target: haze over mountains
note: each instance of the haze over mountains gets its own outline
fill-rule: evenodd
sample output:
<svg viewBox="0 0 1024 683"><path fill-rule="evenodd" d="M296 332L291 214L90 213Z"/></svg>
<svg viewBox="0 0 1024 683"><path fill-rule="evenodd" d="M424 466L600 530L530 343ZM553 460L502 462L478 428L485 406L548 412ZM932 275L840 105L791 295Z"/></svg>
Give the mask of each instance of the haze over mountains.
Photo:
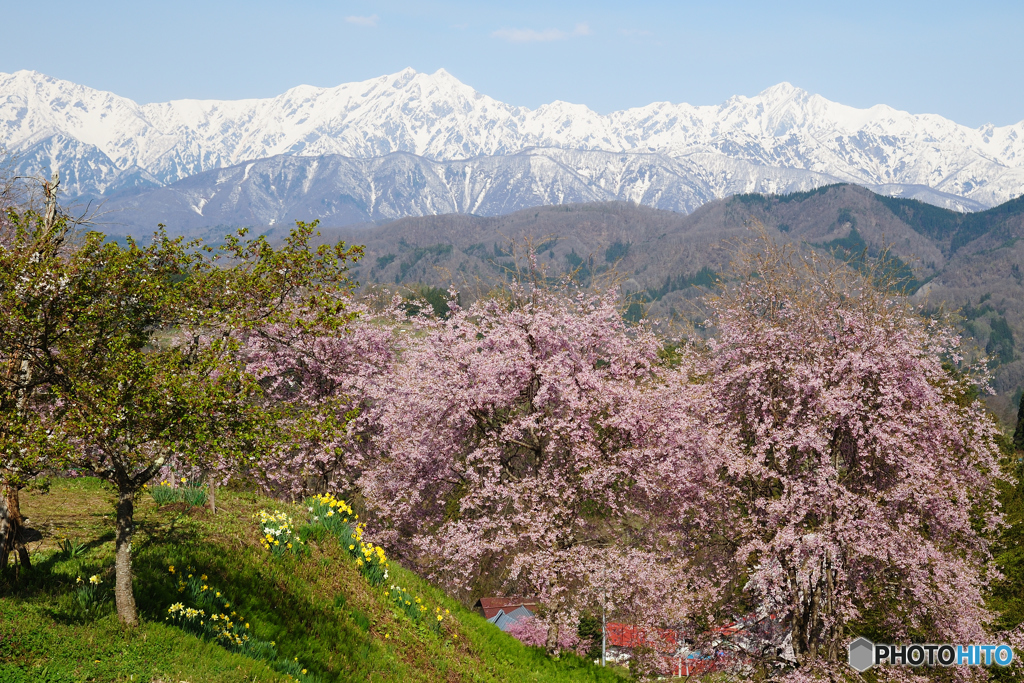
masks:
<svg viewBox="0 0 1024 683"><path fill-rule="evenodd" d="M1024 124L970 129L938 116L909 114L881 105L862 110L838 104L783 83L752 97L737 96L717 106L659 103L600 116L583 105L555 102L532 110L499 102L468 87L443 70L427 75L408 69L396 74L330 88L298 86L275 98L231 101L181 101L140 105L126 98L27 71L0 75L0 145L17 154L22 171L45 173L58 167L71 198L104 198L124 232L150 228L158 221L183 230L218 225L270 225L316 217L334 225L452 212L497 215L541 204L619 200L685 213L715 199L746 192L787 193L839 182L855 183L885 194L911 197L956 210L977 211L1003 202L1024 192Z"/></svg>

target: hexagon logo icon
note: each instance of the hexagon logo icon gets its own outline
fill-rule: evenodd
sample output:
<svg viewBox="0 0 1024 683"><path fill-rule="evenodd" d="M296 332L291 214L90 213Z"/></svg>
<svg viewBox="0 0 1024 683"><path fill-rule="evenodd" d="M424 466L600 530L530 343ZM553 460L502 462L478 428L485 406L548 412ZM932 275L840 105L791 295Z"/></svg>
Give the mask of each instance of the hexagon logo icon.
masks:
<svg viewBox="0 0 1024 683"><path fill-rule="evenodd" d="M873 658L874 644L865 638L861 637L849 643L849 662L850 666L859 672L863 672L872 667L873 663Z"/></svg>

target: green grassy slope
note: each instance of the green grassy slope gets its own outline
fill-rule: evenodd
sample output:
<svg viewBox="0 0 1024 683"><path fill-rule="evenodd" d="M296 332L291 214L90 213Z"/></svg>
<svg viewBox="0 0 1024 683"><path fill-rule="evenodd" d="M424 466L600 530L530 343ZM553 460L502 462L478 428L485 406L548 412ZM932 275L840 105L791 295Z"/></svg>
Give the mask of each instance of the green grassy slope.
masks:
<svg viewBox="0 0 1024 683"><path fill-rule="evenodd" d="M401 584L433 610L451 610L440 634L413 622L393 606L382 588L372 588L331 535L311 544L306 555L273 557L259 545L254 517L259 510L284 510L299 520L303 509L249 494L221 492L216 516L204 510L170 506L160 509L146 496L138 502L135 543L136 594L144 624L134 631L119 627L110 598L87 612L78 606L76 578L98 576L100 597L110 596L113 559L113 519L110 493L96 479L58 480L48 493L23 493L21 509L44 538L30 546L35 568L16 577L12 569L0 582L0 683L28 681L86 681L207 682L290 680L282 663L293 663L295 675L305 681L621 681L620 673L597 667L571 655L552 661L538 649L524 647L410 572L393 565L388 583ZM169 605L188 597L178 590L178 577L187 572L207 576L211 590L223 591L240 623L247 622L253 638L275 643L277 659L270 663L243 656L184 631L165 619ZM62 537L84 546L75 558L56 547Z"/></svg>

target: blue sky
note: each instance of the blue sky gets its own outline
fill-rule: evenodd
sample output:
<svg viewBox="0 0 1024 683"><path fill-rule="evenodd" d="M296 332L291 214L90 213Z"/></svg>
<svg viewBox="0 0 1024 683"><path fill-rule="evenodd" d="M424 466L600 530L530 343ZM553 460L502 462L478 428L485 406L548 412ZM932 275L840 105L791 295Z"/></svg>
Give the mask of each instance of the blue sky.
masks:
<svg viewBox="0 0 1024 683"><path fill-rule="evenodd" d="M408 66L427 73L443 68L483 93L512 104L534 107L557 99L582 103L602 113L657 101L717 104L735 94L751 95L782 80L840 102L863 108L881 102L916 113L936 113L971 126L1013 123L1024 119L1024 2L875 1L813 2L570 1L557 3L522 0L501 3L430 0L377 2L177 0L173 2L52 0L44 5L11 2L3 11L4 28L0 46L0 71L32 69L146 102L185 98L229 99L272 96L298 84L329 86L391 73Z"/></svg>

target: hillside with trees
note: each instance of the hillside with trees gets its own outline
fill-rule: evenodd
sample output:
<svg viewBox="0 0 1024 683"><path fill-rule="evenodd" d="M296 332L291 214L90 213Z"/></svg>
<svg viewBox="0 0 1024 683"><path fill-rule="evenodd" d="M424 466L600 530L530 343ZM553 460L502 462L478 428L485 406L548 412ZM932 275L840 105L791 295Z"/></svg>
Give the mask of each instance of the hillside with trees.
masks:
<svg viewBox="0 0 1024 683"><path fill-rule="evenodd" d="M857 636L891 643L1024 643L1024 567L1016 543L1021 531L1020 437L983 403L992 372L1014 367L1013 324L1001 293L991 292L970 314L998 366L968 349L954 319L918 295L957 285L949 264L978 270L1016 249L1020 222L1013 206L971 225L898 218L904 209L844 185L794 197L739 197L686 217L627 206L571 206L513 215L476 232L470 216L401 222L364 234L366 246L353 246L302 222L282 236L231 234L218 246L189 242L160 230L147 243L113 241L82 228L58 206L51 181L41 210L10 200L0 225L0 457L2 561L0 565L0 672L15 680L154 680L184 675L220 680L607 680L668 675L655 646L636 647L627 673L590 665L599 615L653 633L679 633L674 653L703 660L707 680L869 680L846 665L846 645ZM530 627L517 633L529 650L467 612L486 595L536 596ZM1016 669L919 669L927 681L1019 676ZM689 327L654 324L656 306L701 319ZM355 287L356 272L417 288ZM541 226L574 225L574 236L532 233ZM439 290L457 276L465 293Z"/></svg>

